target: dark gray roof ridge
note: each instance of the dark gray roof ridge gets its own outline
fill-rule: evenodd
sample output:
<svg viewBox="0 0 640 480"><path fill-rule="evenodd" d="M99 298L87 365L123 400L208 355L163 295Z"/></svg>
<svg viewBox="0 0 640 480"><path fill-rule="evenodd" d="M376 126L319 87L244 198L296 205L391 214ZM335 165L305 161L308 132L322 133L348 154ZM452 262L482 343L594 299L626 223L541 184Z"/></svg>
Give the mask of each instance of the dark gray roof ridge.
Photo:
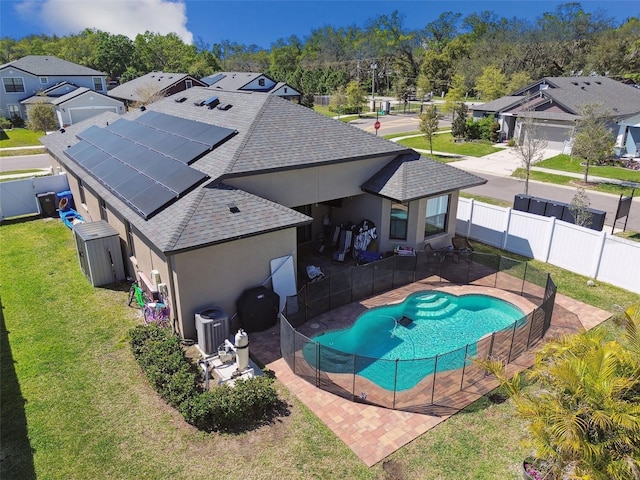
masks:
<svg viewBox="0 0 640 480"><path fill-rule="evenodd" d="M187 207L182 210L183 214L181 220L175 224L174 228L171 234L169 234L165 243L162 247L162 251L170 251L177 245L184 230L197 211L199 205L204 197L204 190L201 188L197 190L197 197L190 202Z"/></svg>
<svg viewBox="0 0 640 480"><path fill-rule="evenodd" d="M243 138L238 148L234 152L232 157L225 167L225 171L223 175L232 172L235 165L237 161L240 157L243 150L256 130L256 125L260 122L258 121L263 115L267 108L267 105L273 100L271 99L276 97L269 96L268 101L263 102L254 118L254 121L252 121L249 129Z"/></svg>

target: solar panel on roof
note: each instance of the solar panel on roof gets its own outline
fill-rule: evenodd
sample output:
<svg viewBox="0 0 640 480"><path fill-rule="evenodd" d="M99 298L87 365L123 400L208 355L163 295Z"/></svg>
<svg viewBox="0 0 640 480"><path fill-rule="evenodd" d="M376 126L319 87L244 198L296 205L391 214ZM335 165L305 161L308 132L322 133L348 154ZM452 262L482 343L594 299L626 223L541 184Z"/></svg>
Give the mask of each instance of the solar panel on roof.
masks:
<svg viewBox="0 0 640 480"><path fill-rule="evenodd" d="M207 178L205 174L187 166L205 153L234 135L236 131L201 122L184 119L153 111L148 111L133 121L120 119L103 128L91 126L78 134L79 143L65 150L65 154L73 160L145 219L165 208L170 202L188 192Z"/></svg>
<svg viewBox="0 0 640 480"><path fill-rule="evenodd" d="M148 188L140 192L132 198L131 197L130 202L137 211L145 218L149 218L163 208L163 207L176 198L175 193L160 184L155 183Z"/></svg>
<svg viewBox="0 0 640 480"><path fill-rule="evenodd" d="M216 83L222 79L225 78L225 75L221 73L219 73L208 79L207 80L208 85L212 85Z"/></svg>

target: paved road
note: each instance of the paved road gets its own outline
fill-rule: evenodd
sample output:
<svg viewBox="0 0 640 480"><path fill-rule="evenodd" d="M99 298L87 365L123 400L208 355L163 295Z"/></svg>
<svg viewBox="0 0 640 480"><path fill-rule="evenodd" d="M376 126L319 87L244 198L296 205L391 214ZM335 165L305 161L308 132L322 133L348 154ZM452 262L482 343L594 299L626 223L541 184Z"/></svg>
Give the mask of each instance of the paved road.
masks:
<svg viewBox="0 0 640 480"><path fill-rule="evenodd" d="M53 164L51 157L47 154L36 154L34 155L24 155L4 157L0 157L0 172L13 171L38 168L48 168Z"/></svg>
<svg viewBox="0 0 640 480"><path fill-rule="evenodd" d="M508 177L494 176L483 173L473 172L488 180L487 184L465 190L466 193L493 198L513 203L515 195L524 193L524 181ZM570 203L576 192L576 188L538 182L529 181L529 195L566 203ZM607 212L605 223L608 228L603 229L610 233L620 196L590 191L585 192L590 200L590 207ZM629 218L627 222L627 229L640 233L640 197L636 197L631 207ZM624 218L616 221L616 227L622 228L624 224Z"/></svg>
<svg viewBox="0 0 640 480"><path fill-rule="evenodd" d="M381 136L407 132L414 132L419 130L419 120L417 114L394 114L392 115L382 115L377 118L381 125L377 135ZM350 122L348 123L371 133L375 133L374 126L376 119L365 117ZM450 119L445 118L439 121L439 127L450 127L451 123Z"/></svg>

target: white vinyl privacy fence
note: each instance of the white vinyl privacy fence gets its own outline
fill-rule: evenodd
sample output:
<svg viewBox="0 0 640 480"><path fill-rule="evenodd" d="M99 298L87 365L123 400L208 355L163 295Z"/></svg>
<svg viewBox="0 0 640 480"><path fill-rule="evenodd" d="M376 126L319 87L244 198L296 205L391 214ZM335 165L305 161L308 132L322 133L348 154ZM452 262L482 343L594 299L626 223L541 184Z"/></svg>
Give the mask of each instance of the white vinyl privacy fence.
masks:
<svg viewBox="0 0 640 480"><path fill-rule="evenodd" d="M5 218L40 213L40 206L38 200L38 195L50 192L58 193L69 190L69 186L66 174L60 174L61 175L46 176L2 182L0 182L0 222Z"/></svg>
<svg viewBox="0 0 640 480"><path fill-rule="evenodd" d="M456 234L474 239L489 245L555 265L570 271L617 286L636 293L640 293L640 243L613 236L603 231L597 231L558 220L553 217L546 217L483 203L471 199L459 198L456 225Z"/></svg>

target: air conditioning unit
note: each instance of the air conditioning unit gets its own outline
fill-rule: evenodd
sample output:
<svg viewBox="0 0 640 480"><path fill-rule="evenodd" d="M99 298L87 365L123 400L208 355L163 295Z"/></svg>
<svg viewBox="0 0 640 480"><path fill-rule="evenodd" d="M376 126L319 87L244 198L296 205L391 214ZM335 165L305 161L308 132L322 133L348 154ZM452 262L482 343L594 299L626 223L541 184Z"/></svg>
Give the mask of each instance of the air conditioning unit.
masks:
<svg viewBox="0 0 640 480"><path fill-rule="evenodd" d="M229 339L230 331L230 321L228 316L222 308L218 307L212 307L195 314L195 318L198 346L199 350L205 355L213 355L217 350L218 346L225 343L225 339Z"/></svg>

